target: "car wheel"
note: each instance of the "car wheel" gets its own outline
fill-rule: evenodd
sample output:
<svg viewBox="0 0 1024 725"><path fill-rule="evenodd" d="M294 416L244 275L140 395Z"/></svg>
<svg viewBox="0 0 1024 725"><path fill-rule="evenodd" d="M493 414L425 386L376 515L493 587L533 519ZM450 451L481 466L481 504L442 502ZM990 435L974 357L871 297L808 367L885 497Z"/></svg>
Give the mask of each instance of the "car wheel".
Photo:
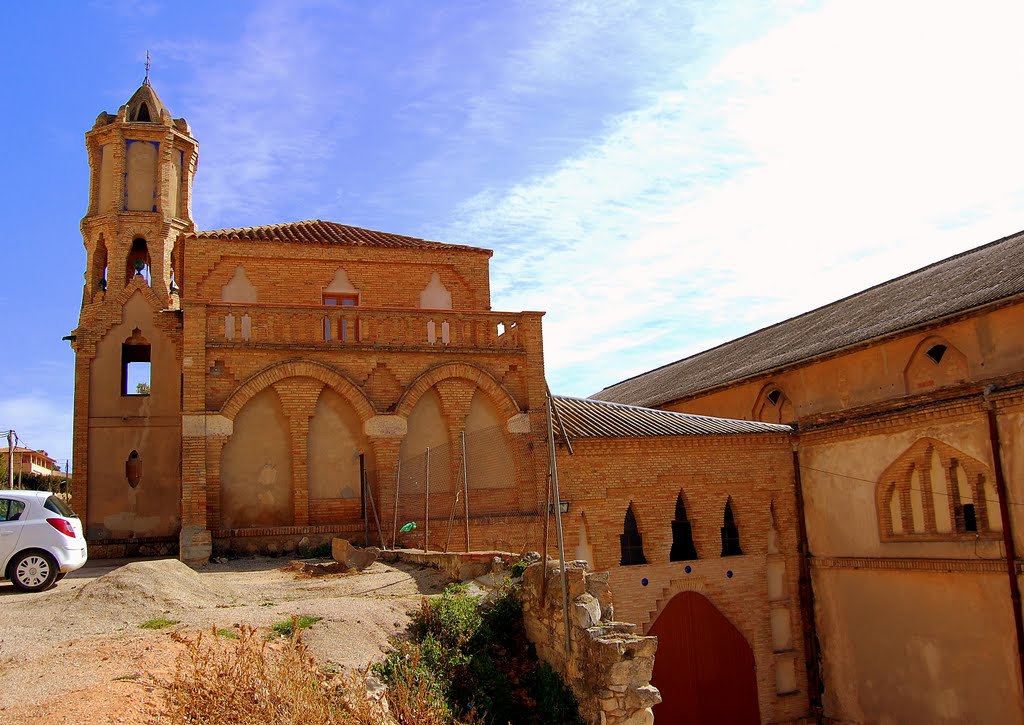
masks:
<svg viewBox="0 0 1024 725"><path fill-rule="evenodd" d="M66 576L66 572L61 572L56 575L56 576L54 580L55 583L61 581Z"/></svg>
<svg viewBox="0 0 1024 725"><path fill-rule="evenodd" d="M49 554L39 551L27 551L16 556L12 561L10 567L10 580L17 589L27 592L38 592L46 589L53 585L59 572L55 560Z"/></svg>

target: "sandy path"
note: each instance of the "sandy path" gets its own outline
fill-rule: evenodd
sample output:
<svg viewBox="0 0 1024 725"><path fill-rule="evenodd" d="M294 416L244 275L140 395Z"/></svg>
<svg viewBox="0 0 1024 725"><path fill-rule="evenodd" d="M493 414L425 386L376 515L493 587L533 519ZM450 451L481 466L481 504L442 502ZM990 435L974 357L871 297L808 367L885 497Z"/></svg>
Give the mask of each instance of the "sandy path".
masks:
<svg viewBox="0 0 1024 725"><path fill-rule="evenodd" d="M50 591L37 594L19 594L7 583L0 584L0 722L109 723L158 723L159 689L153 686L152 676L170 676L181 645L169 638L169 630L150 631L138 629L141 623L158 616L178 621L177 631L195 631L246 624L263 628L294 615L312 615L324 618L306 632L304 639L320 663L359 668L380 656L392 635L402 631L423 595L439 593L446 582L437 571L409 566L376 563L362 573L307 579L279 570L288 560L255 558L210 565L196 573L173 560L143 562L124 567L125 562L95 562L72 574Z"/></svg>

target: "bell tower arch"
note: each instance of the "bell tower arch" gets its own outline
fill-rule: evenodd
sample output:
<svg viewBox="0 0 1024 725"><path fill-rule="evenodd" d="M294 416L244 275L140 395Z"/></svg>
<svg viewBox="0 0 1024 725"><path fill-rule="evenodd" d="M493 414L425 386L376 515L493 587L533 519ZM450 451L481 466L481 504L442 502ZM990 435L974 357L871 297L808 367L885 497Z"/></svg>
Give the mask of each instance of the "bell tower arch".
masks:
<svg viewBox="0 0 1024 725"><path fill-rule="evenodd" d="M87 257L83 308L92 303L98 292L123 290L138 274L151 287L164 309L177 309L181 305L174 291L182 286L181 254L174 254L179 235L196 229L191 214L193 181L198 159L198 144L184 118L173 119L149 82L148 77L116 114L100 113L93 127L86 135L90 174L89 205L81 226ZM98 264L98 257L104 257L105 264Z"/></svg>
<svg viewBox="0 0 1024 725"><path fill-rule="evenodd" d="M180 527L182 323L179 290L184 283L183 254L178 245L183 235L196 229L192 217L192 185L198 158L198 144L184 119L174 119L151 85L148 76L116 114L101 112L85 137L90 173L87 211L80 224L86 253L82 304L78 326L71 338L76 356L72 487L76 508L85 521L86 535L95 556L123 556L144 547L174 549ZM145 460L145 476L138 475Z"/></svg>

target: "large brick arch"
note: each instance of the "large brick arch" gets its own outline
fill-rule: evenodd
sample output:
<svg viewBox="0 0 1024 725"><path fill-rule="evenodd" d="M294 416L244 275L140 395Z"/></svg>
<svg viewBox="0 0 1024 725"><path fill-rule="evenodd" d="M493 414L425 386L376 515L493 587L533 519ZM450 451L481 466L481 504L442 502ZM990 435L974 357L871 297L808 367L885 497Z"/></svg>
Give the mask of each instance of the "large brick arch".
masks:
<svg viewBox="0 0 1024 725"><path fill-rule="evenodd" d="M318 381L334 390L353 407L362 422L377 415L377 411L359 386L340 372L323 364L308 360L292 360L273 364L251 376L237 387L229 396L219 412L226 417L233 419L243 405L258 393L277 382L292 377L308 377Z"/></svg>
<svg viewBox="0 0 1024 725"><path fill-rule="evenodd" d="M425 393L440 381L451 378L460 378L470 381L487 394L506 418L510 418L522 412L510 392L487 371L474 365L466 363L444 363L428 369L410 384L398 402L395 413L408 417L416 404Z"/></svg>

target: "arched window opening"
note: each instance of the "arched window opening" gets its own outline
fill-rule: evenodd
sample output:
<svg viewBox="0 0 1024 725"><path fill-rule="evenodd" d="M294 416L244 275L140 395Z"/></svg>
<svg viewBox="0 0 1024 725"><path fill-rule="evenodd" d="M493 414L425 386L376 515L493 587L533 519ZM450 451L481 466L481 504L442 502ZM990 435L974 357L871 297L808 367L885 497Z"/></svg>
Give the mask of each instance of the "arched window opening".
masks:
<svg viewBox="0 0 1024 725"><path fill-rule="evenodd" d="M126 269L126 284L130 282L134 276L140 275L146 280L147 284L150 283L150 257L146 240L140 237L133 240L132 245L127 258Z"/></svg>
<svg viewBox="0 0 1024 725"><path fill-rule="evenodd" d="M757 394L752 411L753 419L763 422L776 423L788 423L796 420L796 412L791 401L782 388L770 382Z"/></svg>
<svg viewBox="0 0 1024 725"><path fill-rule="evenodd" d="M936 365L940 363L947 350L947 346L942 344L938 344L929 348L926 353L927 357L933 361Z"/></svg>
<svg viewBox="0 0 1024 725"><path fill-rule="evenodd" d="M672 545L670 553L670 561L679 561L694 560L698 558L694 543L691 524L688 520L682 493L681 491L677 497L674 519L671 524L672 530Z"/></svg>
<svg viewBox="0 0 1024 725"><path fill-rule="evenodd" d="M638 530L637 522L633 510L631 501L625 516L623 534L620 535L621 555L620 566L647 564L647 560L643 552L642 537Z"/></svg>
<svg viewBox="0 0 1024 725"><path fill-rule="evenodd" d="M172 248L170 259L171 265L170 284L169 293L172 295L180 294L180 290L182 282L181 277L181 267L182 265L181 252L177 241Z"/></svg>
<svg viewBox="0 0 1024 725"><path fill-rule="evenodd" d="M138 122L152 122L150 111L148 106L145 102L141 103L135 120Z"/></svg>
<svg viewBox="0 0 1024 725"><path fill-rule="evenodd" d="M730 498L726 503L724 515L724 524L721 529L722 549L721 556L734 556L743 554L740 544L739 532L735 521Z"/></svg>
<svg viewBox="0 0 1024 725"><path fill-rule="evenodd" d="M121 396L148 396L151 391L151 349L149 343L141 333L140 328L135 328L132 334L122 345Z"/></svg>
<svg viewBox="0 0 1024 725"><path fill-rule="evenodd" d="M125 473L129 486L134 489L138 486L141 481L143 472L141 456L136 450L132 450L127 459L125 465Z"/></svg>
<svg viewBox="0 0 1024 725"><path fill-rule="evenodd" d="M93 253L93 260L91 274L91 280L93 287L92 292L106 291L107 287L107 251L104 239L102 235L100 235Z"/></svg>

